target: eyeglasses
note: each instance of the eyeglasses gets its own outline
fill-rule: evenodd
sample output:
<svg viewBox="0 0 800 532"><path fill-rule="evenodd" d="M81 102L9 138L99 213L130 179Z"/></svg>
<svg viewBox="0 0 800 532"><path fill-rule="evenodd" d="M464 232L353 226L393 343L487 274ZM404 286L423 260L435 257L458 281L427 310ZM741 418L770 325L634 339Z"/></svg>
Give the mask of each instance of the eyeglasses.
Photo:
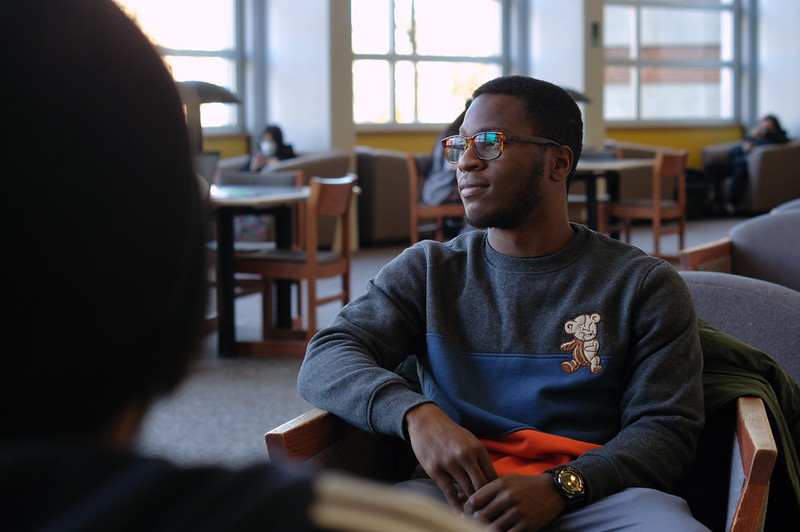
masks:
<svg viewBox="0 0 800 532"><path fill-rule="evenodd" d="M510 135L500 132L482 132L470 137L466 137L459 135L450 136L441 140L445 158L450 164L458 164L467 149L472 145L478 158L482 160L490 160L497 159L503 153L504 142L515 141L536 144L548 144L558 146L562 145L554 140L542 137L536 137L520 135Z"/></svg>

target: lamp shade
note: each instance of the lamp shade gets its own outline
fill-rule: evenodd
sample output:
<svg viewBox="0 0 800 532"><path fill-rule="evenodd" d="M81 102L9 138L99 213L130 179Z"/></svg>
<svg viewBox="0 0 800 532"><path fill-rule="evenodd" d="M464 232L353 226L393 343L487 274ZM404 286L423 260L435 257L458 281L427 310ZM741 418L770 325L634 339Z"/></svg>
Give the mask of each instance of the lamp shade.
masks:
<svg viewBox="0 0 800 532"><path fill-rule="evenodd" d="M176 83L180 97L186 109L187 129L192 150L196 153L202 152L202 129L200 115L200 105L204 103L241 103L240 99L226 88L210 83L202 81L182 81Z"/></svg>

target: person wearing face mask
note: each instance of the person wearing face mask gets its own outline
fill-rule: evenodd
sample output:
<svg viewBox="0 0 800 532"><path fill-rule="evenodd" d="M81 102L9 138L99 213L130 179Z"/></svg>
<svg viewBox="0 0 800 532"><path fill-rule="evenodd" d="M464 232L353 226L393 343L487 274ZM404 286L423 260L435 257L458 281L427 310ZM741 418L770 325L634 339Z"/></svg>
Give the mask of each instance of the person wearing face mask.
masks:
<svg viewBox="0 0 800 532"><path fill-rule="evenodd" d="M259 172L267 168L276 161L297 157L292 146L284 143L282 131L279 126L271 125L266 127L260 138L258 149L248 160L242 169L245 171L255 172Z"/></svg>
<svg viewBox="0 0 800 532"><path fill-rule="evenodd" d="M291 145L284 143L282 129L276 125L268 125L262 133L258 144L258 148L248 159L241 169L243 172L262 173L267 172L276 161L297 157ZM265 215L256 215L249 214L236 216L234 220L234 232L236 241L263 241L268 238L268 228L271 216Z"/></svg>

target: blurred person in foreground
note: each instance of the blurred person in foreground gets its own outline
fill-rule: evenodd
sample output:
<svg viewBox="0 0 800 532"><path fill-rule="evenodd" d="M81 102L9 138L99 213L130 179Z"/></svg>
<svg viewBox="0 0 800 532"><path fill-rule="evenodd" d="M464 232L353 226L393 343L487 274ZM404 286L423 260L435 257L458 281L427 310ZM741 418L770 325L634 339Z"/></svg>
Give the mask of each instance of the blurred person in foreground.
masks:
<svg viewBox="0 0 800 532"><path fill-rule="evenodd" d="M138 456L132 448L143 417L153 401L174 389L190 369L202 338L206 296L204 252L206 202L192 167L185 123L176 88L161 59L134 24L109 0L5 2L0 10L3 123L13 135L2 147L9 168L2 201L2 237L6 267L5 312L2 328L0 459L0 530L350 530L382 487L353 480L262 465L236 471L215 467L180 468L161 459ZM437 529L473 529L473 524L435 502L396 493L397 512L385 516L399 528L407 515L441 516Z"/></svg>
<svg viewBox="0 0 800 532"><path fill-rule="evenodd" d="M444 157L456 166L459 189L469 223L484 230L466 232L448 242L423 241L403 251L368 283L366 293L342 309L332 323L311 340L299 375L298 388L307 400L364 430L408 440L420 464L419 478L405 483L436 493L456 508L501 530L592 530L691 531L708 529L693 518L686 501L670 493L689 472L704 422L701 348L690 292L671 264L568 220L567 193L582 147L582 115L571 95L549 82L511 75L490 81L476 89L458 134L443 139ZM418 359L419 390L394 371L412 357Z"/></svg>

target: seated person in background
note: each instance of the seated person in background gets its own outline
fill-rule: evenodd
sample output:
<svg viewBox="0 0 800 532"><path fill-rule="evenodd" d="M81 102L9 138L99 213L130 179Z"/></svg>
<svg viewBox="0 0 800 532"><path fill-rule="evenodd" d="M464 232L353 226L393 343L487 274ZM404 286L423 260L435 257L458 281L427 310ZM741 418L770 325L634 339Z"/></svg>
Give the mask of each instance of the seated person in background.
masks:
<svg viewBox="0 0 800 532"><path fill-rule="evenodd" d="M332 494L340 501L365 484L332 476L314 476L265 464L237 471L214 467L180 468L163 460L139 456L132 450L138 428L152 401L174 389L189 371L202 339L207 290L205 256L205 206L191 162L186 125L177 90L160 57L135 25L109 0L28 0L4 5L0 19L0 46L10 52L0 55L0 67L11 83L0 83L0 97L10 104L4 112L4 124L13 134L1 147L11 175L5 186L2 214L2 240L6 257L0 381L0 401L3 406L0 447L0 530L142 531L147 530L328 530ZM445 515L452 531L473 527L441 503L410 501L397 494L398 511ZM355 509L369 503L356 494Z"/></svg>
<svg viewBox="0 0 800 532"><path fill-rule="evenodd" d="M707 174L714 180L715 206L717 210L723 210L729 214L734 214L745 193L749 177L748 172L748 157L753 148L761 145L785 143L789 140L777 117L773 115L766 115L760 122L741 143L731 150L729 158L725 161L712 164L705 169ZM725 181L728 177L732 178L726 190Z"/></svg>
<svg viewBox="0 0 800 532"><path fill-rule="evenodd" d="M707 529L693 518L685 501L669 493L688 474L704 419L701 377L702 357L691 296L683 280L669 263L567 220L567 191L582 149L582 114L570 95L553 84L519 75L495 79L476 89L458 135L444 140L445 158L457 166L458 183L469 223L486 231L470 231L444 243L427 240L408 248L369 281L366 293L341 310L332 323L311 340L297 382L304 398L363 430L407 439L428 478L416 482L437 490L453 506L502 530L597 530L690 531ZM417 357L421 392L392 371L413 355Z"/></svg>
<svg viewBox="0 0 800 532"><path fill-rule="evenodd" d="M241 170L251 172L266 172L277 161L297 157L292 146L284 143L282 130L277 125L271 125L266 127L260 138L258 150L250 156L247 162L243 166ZM271 239L270 228L272 216L262 215L245 214L234 216L234 233L236 241L251 242L262 242Z"/></svg>
<svg viewBox="0 0 800 532"><path fill-rule="evenodd" d="M278 161L296 157L295 153L292 146L284 143L282 130L277 125L271 125L266 127L261 136L259 141L258 150L252 154L242 169L243 171L259 172L269 168L269 166Z"/></svg>

